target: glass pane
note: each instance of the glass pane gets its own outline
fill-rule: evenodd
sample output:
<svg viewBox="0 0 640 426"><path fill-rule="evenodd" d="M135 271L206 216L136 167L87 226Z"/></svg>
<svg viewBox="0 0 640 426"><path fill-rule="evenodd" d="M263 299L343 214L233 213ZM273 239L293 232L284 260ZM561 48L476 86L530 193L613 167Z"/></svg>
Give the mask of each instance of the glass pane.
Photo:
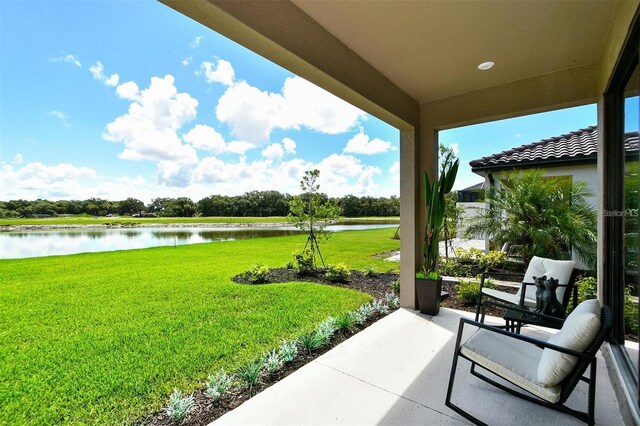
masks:
<svg viewBox="0 0 640 426"><path fill-rule="evenodd" d="M625 232L624 236L625 250L625 307L624 311L625 335L625 346L630 357L635 366L634 370L638 375L639 351L639 331L638 322L639 318L638 303L638 297L640 293L640 221L638 216L640 204L640 156L638 148L638 132L640 121L639 112L638 67L625 88L625 148L626 152L624 192L625 202Z"/></svg>

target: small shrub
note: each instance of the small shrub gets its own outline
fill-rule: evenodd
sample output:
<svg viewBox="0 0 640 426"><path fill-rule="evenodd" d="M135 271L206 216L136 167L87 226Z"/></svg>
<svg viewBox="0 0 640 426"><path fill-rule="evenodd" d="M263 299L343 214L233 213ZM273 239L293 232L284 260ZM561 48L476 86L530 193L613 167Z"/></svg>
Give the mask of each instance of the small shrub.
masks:
<svg viewBox="0 0 640 426"><path fill-rule="evenodd" d="M480 285L478 280L467 280L461 279L459 283L455 287L456 296L458 299L468 303L476 303L477 301L480 289ZM484 287L493 289L497 288L497 284L496 286L491 279L485 279Z"/></svg>
<svg viewBox="0 0 640 426"><path fill-rule="evenodd" d="M471 247L466 249L459 248L455 250L456 256L459 262L464 263L474 263L478 262L483 258L485 254L482 250L475 248Z"/></svg>
<svg viewBox="0 0 640 426"><path fill-rule="evenodd" d="M319 333L323 334L329 337L329 338L332 337L336 330L337 329L336 320L334 317L329 317L324 321L320 323L316 329Z"/></svg>
<svg viewBox="0 0 640 426"><path fill-rule="evenodd" d="M385 301L381 299L378 299L373 302L372 303L372 307L373 311L382 315L386 315L390 312L388 307Z"/></svg>
<svg viewBox="0 0 640 426"><path fill-rule="evenodd" d="M300 253L293 253L295 268L300 275L304 275L308 274L314 270L313 256L310 250L305 250Z"/></svg>
<svg viewBox="0 0 640 426"><path fill-rule="evenodd" d="M391 290L396 294L400 295L400 280L398 279L394 281L390 284L390 286Z"/></svg>
<svg viewBox="0 0 640 426"><path fill-rule="evenodd" d="M301 346L311 355L312 351L318 349L322 347L328 343L328 336L316 330L312 332L305 334L298 339Z"/></svg>
<svg viewBox="0 0 640 426"><path fill-rule="evenodd" d="M247 272L249 281L254 284L262 284L268 282L268 278L269 270L267 267L257 263Z"/></svg>
<svg viewBox="0 0 640 426"><path fill-rule="evenodd" d="M325 275L329 281L334 282L347 282L350 276L350 272L346 266L342 264L333 265L328 267Z"/></svg>
<svg viewBox="0 0 640 426"><path fill-rule="evenodd" d="M577 286L578 292L578 303L582 302L589 299L597 298L597 282L596 278L592 277L585 277L576 281L575 285Z"/></svg>
<svg viewBox="0 0 640 426"><path fill-rule="evenodd" d="M396 294L390 293L386 293L384 296L384 300L390 309L398 309L400 304L399 299L399 298Z"/></svg>
<svg viewBox="0 0 640 426"><path fill-rule="evenodd" d="M377 276L378 275L377 271L374 267L370 266L368 266L364 268L365 275L368 277L372 278Z"/></svg>
<svg viewBox="0 0 640 426"><path fill-rule="evenodd" d="M361 325L364 323L375 313L373 308L371 304L365 304L355 311L355 320L357 324Z"/></svg>
<svg viewBox="0 0 640 426"><path fill-rule="evenodd" d="M174 392L170 395L169 403L165 410L166 412L174 423L179 424L184 420L189 413L193 405L194 401L193 395L183 396L179 390L175 389L174 388Z"/></svg>
<svg viewBox="0 0 640 426"><path fill-rule="evenodd" d="M260 358L247 363L236 371L236 375L240 381L249 391L249 398L253 397L253 390L255 386L259 382L262 375L263 367L263 362Z"/></svg>
<svg viewBox="0 0 640 426"><path fill-rule="evenodd" d="M292 261L288 261L285 265L285 268L289 270L293 270L295 267L293 262Z"/></svg>
<svg viewBox="0 0 640 426"><path fill-rule="evenodd" d="M274 349L274 350L264 355L263 356L262 362L264 366L265 371L270 374L280 369L283 364L283 360L280 355L278 351Z"/></svg>
<svg viewBox="0 0 640 426"><path fill-rule="evenodd" d="M354 328L355 324L355 316L354 312L348 312L336 318L336 325L337 329L344 330L351 330Z"/></svg>
<svg viewBox="0 0 640 426"><path fill-rule="evenodd" d="M292 341L284 341L280 347L278 353L283 362L288 363L292 362L296 357L298 353L298 343L296 339Z"/></svg>
<svg viewBox="0 0 640 426"><path fill-rule="evenodd" d="M482 261L483 265L486 269L490 269L497 268L504 266L507 260L507 253L500 251L490 251L489 253L483 256Z"/></svg>
<svg viewBox="0 0 640 426"><path fill-rule="evenodd" d="M230 388L233 381L233 375L227 374L222 368L214 375L208 375L208 381L206 385L206 394L216 400L218 399Z"/></svg>

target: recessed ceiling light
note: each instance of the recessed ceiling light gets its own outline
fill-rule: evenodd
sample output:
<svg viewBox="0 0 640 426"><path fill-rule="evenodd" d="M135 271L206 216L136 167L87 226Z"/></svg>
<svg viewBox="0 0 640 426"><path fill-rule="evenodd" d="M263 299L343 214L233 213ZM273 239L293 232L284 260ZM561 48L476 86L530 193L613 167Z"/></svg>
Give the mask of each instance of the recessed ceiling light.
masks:
<svg viewBox="0 0 640 426"><path fill-rule="evenodd" d="M480 64L479 64L477 68L480 70L488 70L494 67L495 63L491 61L487 61Z"/></svg>

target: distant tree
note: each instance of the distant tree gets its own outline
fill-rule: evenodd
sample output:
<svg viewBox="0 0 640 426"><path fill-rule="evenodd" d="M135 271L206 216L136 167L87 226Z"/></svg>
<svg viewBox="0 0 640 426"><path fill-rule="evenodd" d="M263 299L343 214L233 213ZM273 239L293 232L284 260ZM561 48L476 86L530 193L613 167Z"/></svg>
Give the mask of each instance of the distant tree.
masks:
<svg viewBox="0 0 640 426"><path fill-rule="evenodd" d="M118 213L123 214L138 214L145 210L145 205L142 201L135 198L130 197L126 199L119 202L118 207Z"/></svg>
<svg viewBox="0 0 640 426"><path fill-rule="evenodd" d="M318 242L317 236L321 236L328 240L331 232L326 230L326 225L331 222L336 220L340 214L340 207L328 200L324 194L319 193L320 184L317 181L320 174L319 170L310 170L305 172L300 184L302 191L301 196L294 196L289 203L290 213L288 217L289 221L298 228L309 233L305 246L305 250L310 250L313 264L313 268L317 268L317 261L316 257L319 257L322 264L326 269L326 264L322 256Z"/></svg>
<svg viewBox="0 0 640 426"><path fill-rule="evenodd" d="M170 201L165 207L162 215L170 217L192 217L196 212L196 206L190 198L184 197L179 197Z"/></svg>

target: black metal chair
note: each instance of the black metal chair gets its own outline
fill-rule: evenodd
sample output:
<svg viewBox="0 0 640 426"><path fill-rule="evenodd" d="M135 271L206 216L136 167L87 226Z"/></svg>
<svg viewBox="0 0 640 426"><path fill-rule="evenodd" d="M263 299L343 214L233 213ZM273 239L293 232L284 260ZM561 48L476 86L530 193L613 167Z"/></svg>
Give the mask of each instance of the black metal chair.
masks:
<svg viewBox="0 0 640 426"><path fill-rule="evenodd" d="M554 339L548 342L515 333L461 317L457 336L445 405L475 424L481 425L486 424L451 402L457 366L459 356L471 362L470 374L509 393L542 406L574 416L590 425L594 424L595 397L596 383L597 352L610 332L613 320L611 309L607 306L602 306L600 310L599 327L596 332L596 326L592 326L592 331L597 333L583 351L575 350L554 344ZM540 383L540 370L536 370L538 379L532 379L531 369L540 367L529 365L544 355L545 350L550 351L546 355L559 353L573 356L577 359L576 364L559 383L548 386ZM588 411L583 412L573 409L564 404L580 381L588 382ZM479 367L522 390L517 390L479 373L475 367ZM465 325L479 328L464 344L460 344L463 331ZM592 304L590 308L595 312L600 305L595 301L586 301ZM508 362L500 362L517 351L520 357L510 357ZM582 376L589 368L589 378ZM567 327L570 316L560 332ZM525 369L530 374L520 375ZM573 311L579 312L580 306ZM581 319L578 313L575 318Z"/></svg>
<svg viewBox="0 0 640 426"><path fill-rule="evenodd" d="M533 256L523 277L520 289L514 294L485 287L485 278L514 276L523 274L484 271L481 276L475 321L479 320L480 311L483 304L483 299L489 299L498 300L511 305L517 306L523 309L536 307L535 293L536 289L533 277L540 277L544 275L558 279L559 283L556 293L565 310L572 299L574 308L577 304L577 287L575 286L578 270L574 269L575 261L561 261Z"/></svg>

